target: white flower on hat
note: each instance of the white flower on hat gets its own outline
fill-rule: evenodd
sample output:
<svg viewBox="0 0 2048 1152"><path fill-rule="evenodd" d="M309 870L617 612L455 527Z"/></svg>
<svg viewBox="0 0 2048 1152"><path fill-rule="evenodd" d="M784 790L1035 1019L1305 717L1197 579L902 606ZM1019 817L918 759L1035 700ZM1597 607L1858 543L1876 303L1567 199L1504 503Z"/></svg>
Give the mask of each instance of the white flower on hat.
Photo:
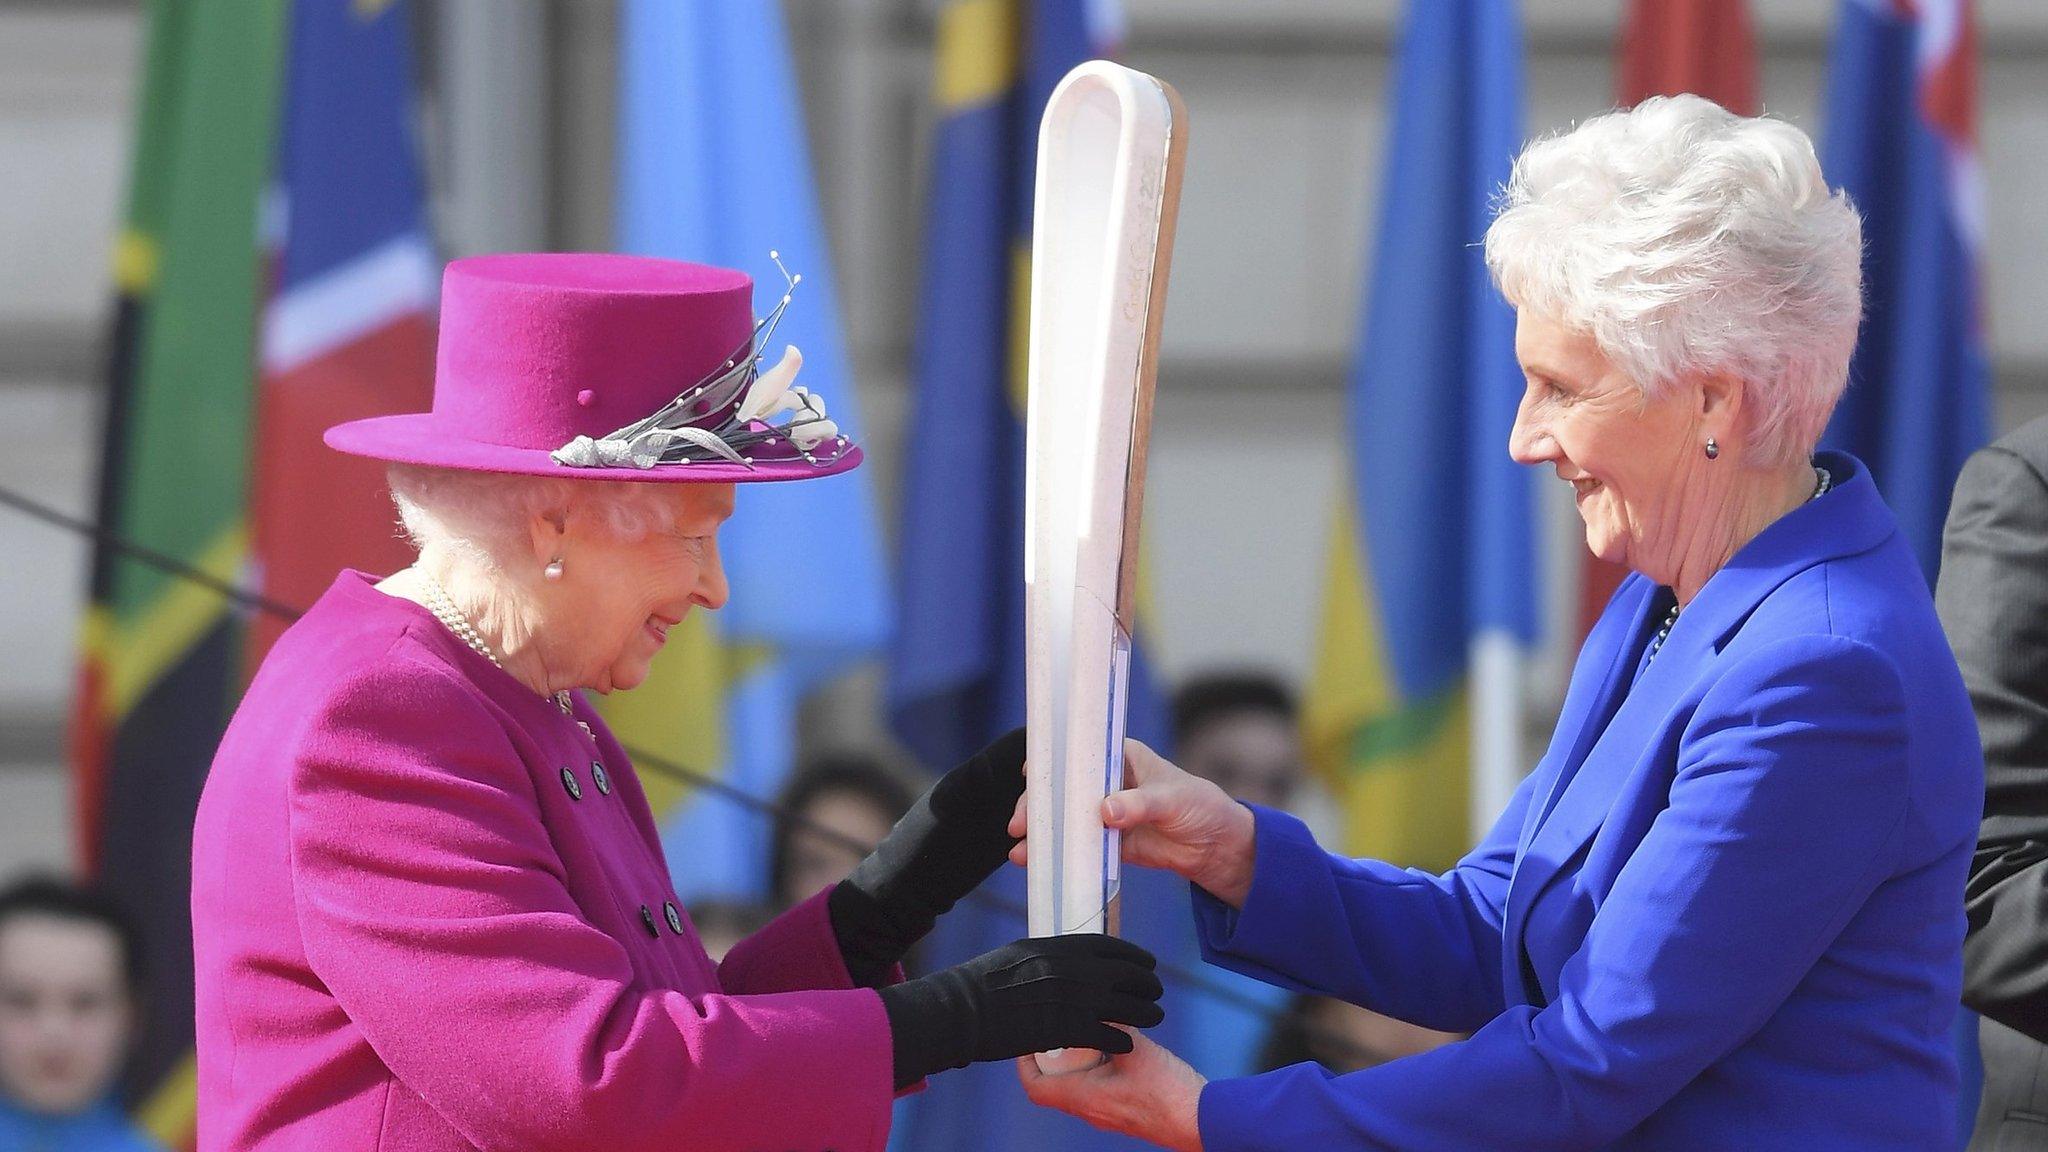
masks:
<svg viewBox="0 0 2048 1152"><path fill-rule="evenodd" d="M807 452L823 442L839 435L837 424L827 418L825 403L822 398L802 387L797 387L791 393L799 404L794 410L800 414L786 427L791 440L799 450Z"/></svg>
<svg viewBox="0 0 2048 1152"><path fill-rule="evenodd" d="M765 372L757 371L762 356L755 351L768 345L800 279L782 269L788 287L767 317L757 320L750 336L718 369L688 388L656 412L601 437L578 436L551 454L557 463L573 467L650 469L659 466L721 461L753 468L759 446L789 442L814 466L831 466L856 450L827 415L824 400L794 382L804 360L799 349L786 345L781 360ZM774 463L787 463L784 450L770 448ZM811 453L830 440L832 446L815 458ZM769 255L782 268L777 252ZM786 413L788 421L774 422Z"/></svg>
<svg viewBox="0 0 2048 1152"><path fill-rule="evenodd" d="M736 415L740 421L765 420L784 411L797 411L800 405L789 396L789 389L803 363L802 353L793 346L787 346L779 362L770 370L759 375L738 408Z"/></svg>

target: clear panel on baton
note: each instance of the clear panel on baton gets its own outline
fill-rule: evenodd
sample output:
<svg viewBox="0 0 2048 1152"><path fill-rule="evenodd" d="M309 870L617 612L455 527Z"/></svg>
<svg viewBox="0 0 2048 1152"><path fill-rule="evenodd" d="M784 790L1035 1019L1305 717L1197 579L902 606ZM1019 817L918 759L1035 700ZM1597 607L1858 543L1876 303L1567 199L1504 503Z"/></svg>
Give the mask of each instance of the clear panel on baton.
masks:
<svg viewBox="0 0 2048 1152"><path fill-rule="evenodd" d="M1104 758L1104 796L1122 790L1127 692L1132 649L1130 635L1119 623L1112 638L1110 697L1108 703L1108 740ZM1120 906L1117 899L1120 893L1121 871L1120 832L1105 825L1103 832L1102 900L1104 931L1114 934L1120 932Z"/></svg>

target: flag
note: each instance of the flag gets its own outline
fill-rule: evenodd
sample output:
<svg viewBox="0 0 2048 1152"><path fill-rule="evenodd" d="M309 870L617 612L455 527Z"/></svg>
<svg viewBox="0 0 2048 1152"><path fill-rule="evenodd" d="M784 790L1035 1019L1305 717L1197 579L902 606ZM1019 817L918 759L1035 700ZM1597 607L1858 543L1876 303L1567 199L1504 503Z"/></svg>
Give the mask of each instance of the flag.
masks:
<svg viewBox="0 0 2048 1152"><path fill-rule="evenodd" d="M1345 809L1347 850L1421 867L1446 868L1471 844L1473 825L1489 824L1520 775L1514 656L1534 634L1533 506L1527 470L1513 463L1506 448L1521 390L1511 311L1489 282L1482 249L1493 196L1506 180L1522 141L1522 48L1514 8L1507 0L1418 0L1410 5L1397 59L1377 237L1348 402L1347 441L1352 447L1329 556L1321 648L1303 716L1306 750ZM1469 799L1467 765L1483 790Z"/></svg>
<svg viewBox="0 0 2048 1152"><path fill-rule="evenodd" d="M944 771L1024 719L1023 518L1025 355L1028 339L1031 215L1038 125L1050 91L1073 66L1110 50L1118 35L1119 13L1109 4L1062 0L954 0L939 11L935 91L938 118L931 144L919 318L913 361L914 402L907 434L898 563L898 628L888 669L887 704L892 731L932 771ZM940 1084L901 1107L894 1146L900 1149L1079 1150L1144 1147L1027 1102L1012 1067L999 1062L944 1074ZM1022 871L1008 868L943 920L921 956L928 968L957 963L1026 934ZM1123 934L1185 970L1197 962L1186 884L1164 873L1126 867L1122 892ZM1219 1010L1206 993L1167 973L1167 1023L1152 1035L1182 1052L1199 1041L1190 1024ZM1141 643L1130 677L1127 732L1162 750L1168 730L1165 705L1150 681ZM1264 1016L1232 1004L1224 1008L1262 1029ZM1170 383L1162 377L1158 403L1170 404Z"/></svg>
<svg viewBox="0 0 2048 1152"><path fill-rule="evenodd" d="M1932 583L1950 494L1966 457L1988 439L1988 370L1979 261L1983 237L1983 178L1977 148L1976 20L1969 0L1847 0L1840 6L1827 83L1822 165L1829 181L1847 192L1864 217L1864 319L1845 394L1823 442L1865 460Z"/></svg>
<svg viewBox="0 0 2048 1152"><path fill-rule="evenodd" d="M258 243L259 204L271 167L284 9L262 0L159 0L152 4L126 220L116 247L117 310L97 514L108 531L231 581L245 557L248 440L257 312L264 282ZM188 896L191 822L204 777L240 687L243 625L220 597L101 547L93 558L71 744L81 870L130 909L144 936L151 991L128 1092L144 1103L145 1125L169 1145L192 1143L192 961Z"/></svg>
<svg viewBox="0 0 2048 1152"><path fill-rule="evenodd" d="M1628 108L1653 95L1691 93L1703 96L1742 116L1759 112L1758 69L1753 32L1746 0L1630 0L1619 41L1616 75L1617 105ZM1584 553L1575 640L1583 641L1627 571L1624 566Z"/></svg>
<svg viewBox="0 0 2048 1152"><path fill-rule="evenodd" d="M304 608L315 602L344 567L386 575L410 564L412 552L396 531L383 462L334 453L321 442L325 428L350 420L430 408L439 263L428 232L426 195L413 128L415 111L410 20L406 6L337 0L298 0L293 6L283 120L269 205L272 291L262 318L251 493L251 584L274 602ZM249 667L253 668L288 621L267 614L252 620Z"/></svg>
<svg viewBox="0 0 2048 1152"><path fill-rule="evenodd" d="M1631 0L1622 27L1616 73L1617 103L1627 108L1653 95L1698 94L1740 115L1755 115L1758 110L1758 64L1747 0Z"/></svg>
<svg viewBox="0 0 2048 1152"><path fill-rule="evenodd" d="M940 12L935 85L939 116L932 143L911 417L907 432L898 571L898 626L888 668L887 707L893 732L933 771L951 767L1023 719L1023 599L1024 397L1029 315L1031 206L1039 119L1051 90L1072 67L1109 49L1117 26L1114 8L1081 0L955 0ZM1164 739L1165 709L1139 660L1134 660L1127 730L1148 742Z"/></svg>
<svg viewBox="0 0 2048 1152"><path fill-rule="evenodd" d="M859 440L859 406L799 104L800 88L779 3L735 4L712 0L627 0L621 32L617 242L621 251L741 268L753 276L764 313L785 290L780 264L803 279L775 335L804 353L800 382L821 396L840 429ZM715 617L695 613L671 637L672 651L637 691L605 700L603 710L624 743L662 752L757 795L775 795L792 766L796 705L819 682L881 652L889 636L890 610L869 472L861 470L817 483L744 485L736 513L719 537L732 598ZM681 896L763 898L772 828L757 814L656 776L646 781Z"/></svg>
<svg viewBox="0 0 2048 1152"><path fill-rule="evenodd" d="M1977 37L1971 0L1847 0L1840 6L1827 83L1822 163L1827 180L1847 192L1864 217L1864 317L1846 391L1822 442L1855 454L1866 463L1932 584L1938 568L1941 536L1954 483L1967 456L1989 439L1989 374L1979 262L1984 232L1982 175L1977 146ZM1968 1142L1983 1080L1974 1013L1959 1009L1955 1030L1963 1081L1958 1114L1959 1147Z"/></svg>

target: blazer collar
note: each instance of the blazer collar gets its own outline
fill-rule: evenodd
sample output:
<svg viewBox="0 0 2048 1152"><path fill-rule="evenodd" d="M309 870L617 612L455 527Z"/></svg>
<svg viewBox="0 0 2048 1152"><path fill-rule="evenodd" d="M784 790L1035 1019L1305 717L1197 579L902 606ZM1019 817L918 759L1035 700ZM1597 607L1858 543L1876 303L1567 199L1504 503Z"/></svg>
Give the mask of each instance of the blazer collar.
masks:
<svg viewBox="0 0 2048 1152"><path fill-rule="evenodd" d="M1786 513L1741 548L1704 586L1682 613L1665 646L1667 650L1682 638L1695 650L1708 646L1717 652L1769 593L1800 572L1831 559L1859 554L1877 546L1896 532L1896 524L1863 463L1845 452L1820 452L1815 462L1828 470L1833 480L1829 492Z"/></svg>
<svg viewBox="0 0 2048 1152"><path fill-rule="evenodd" d="M1658 623L1649 619L1658 598L1656 586L1641 578L1632 579L1591 629L1574 670L1558 723L1558 732L1571 737L1561 773L1541 807L1531 813L1527 831L1542 823L1562 790L1608 724L1623 694L1640 695L1660 666L1691 665L1696 657L1719 650L1769 593L1802 570L1832 558L1857 554L1881 544L1897 527L1861 461L1843 452L1825 452L1816 459L1832 476L1831 490L1821 499L1809 501L1769 525L1709 580L1679 618L1641 684L1630 686L1640 655L1640 640Z"/></svg>
<svg viewBox="0 0 2048 1152"><path fill-rule="evenodd" d="M1556 733L1568 750L1541 809L1527 820L1509 897L1503 962L1511 996L1519 986L1523 934L1528 907L1598 831L1624 785L1701 672L1768 595L1799 572L1831 559L1858 554L1881 544L1897 530L1865 467L1851 455L1828 451L1816 459L1833 477L1830 492L1784 515L1755 537L1709 580L1682 614L1639 682L1630 685L1654 596L1654 586L1637 579L1632 594L1618 597L1587 639ZM1590 675L1601 675L1598 682L1579 682Z"/></svg>

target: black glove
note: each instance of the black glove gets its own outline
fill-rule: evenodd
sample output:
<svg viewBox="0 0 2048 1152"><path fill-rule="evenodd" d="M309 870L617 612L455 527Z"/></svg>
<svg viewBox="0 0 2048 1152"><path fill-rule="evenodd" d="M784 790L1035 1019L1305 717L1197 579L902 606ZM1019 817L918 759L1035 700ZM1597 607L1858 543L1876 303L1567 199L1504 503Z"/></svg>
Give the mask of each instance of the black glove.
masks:
<svg viewBox="0 0 2048 1152"><path fill-rule="evenodd" d="M893 1037L895 1083L899 1090L933 1073L981 1061L1008 1059L1050 1049L1076 1047L1123 1054L1133 1050L1131 1036L1110 1026L1111 1022L1147 1029L1160 1023L1164 1014L1156 1002L1162 991L1153 956L1141 947L1108 935L1090 934L1020 940L947 970L879 989Z"/></svg>
<svg viewBox="0 0 2048 1152"><path fill-rule="evenodd" d="M829 919L855 985L872 985L934 926L936 919L1003 865L1016 840L1007 833L1008 822L1024 789L1025 732L1016 728L943 776L907 812L881 844L828 897Z"/></svg>

